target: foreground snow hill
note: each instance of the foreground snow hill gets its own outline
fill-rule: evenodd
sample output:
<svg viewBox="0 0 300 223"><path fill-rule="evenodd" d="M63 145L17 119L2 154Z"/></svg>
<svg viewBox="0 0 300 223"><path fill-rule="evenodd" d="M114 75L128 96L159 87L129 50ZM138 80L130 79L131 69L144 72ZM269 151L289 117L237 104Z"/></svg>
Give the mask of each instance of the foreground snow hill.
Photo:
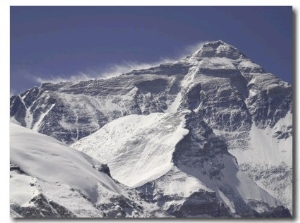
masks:
<svg viewBox="0 0 300 223"><path fill-rule="evenodd" d="M60 142L50 137L37 133L12 122L10 126L11 144L11 151L10 194L11 216L19 218L60 218L89 217L150 217L157 211L159 216L164 216L156 207L141 200L134 190L132 190L114 181L110 176L109 169L104 165L85 154L69 148Z"/></svg>
<svg viewBox="0 0 300 223"><path fill-rule="evenodd" d="M147 115L131 115L117 119L107 124L96 132L74 143L71 147L84 152L102 162L106 161L111 170L112 177L124 184L131 187L135 187L146 200L159 206L165 211L177 217L247 217L262 216L266 213L274 212L279 217L289 217L288 211L283 208L282 204L264 190L256 185L249 177L240 170L234 157L228 153L225 143L221 139L214 135L210 128L203 122L196 127L197 119L194 114L186 111L175 113L154 113Z"/></svg>

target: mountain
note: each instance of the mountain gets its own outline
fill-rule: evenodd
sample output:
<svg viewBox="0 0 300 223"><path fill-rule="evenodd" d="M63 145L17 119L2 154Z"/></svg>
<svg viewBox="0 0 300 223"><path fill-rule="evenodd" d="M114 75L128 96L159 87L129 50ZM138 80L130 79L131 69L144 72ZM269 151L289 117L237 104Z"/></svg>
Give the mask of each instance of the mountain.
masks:
<svg viewBox="0 0 300 223"><path fill-rule="evenodd" d="M52 137L108 165L113 178L130 188L134 188L144 201L160 207L164 212L176 217L289 217L292 209L292 86L272 74L265 72L263 68L249 59L236 48L222 41L207 42L193 54L180 60L147 69L138 70L105 80L100 79L76 82L44 83L21 94L11 97L11 119L32 130Z"/></svg>

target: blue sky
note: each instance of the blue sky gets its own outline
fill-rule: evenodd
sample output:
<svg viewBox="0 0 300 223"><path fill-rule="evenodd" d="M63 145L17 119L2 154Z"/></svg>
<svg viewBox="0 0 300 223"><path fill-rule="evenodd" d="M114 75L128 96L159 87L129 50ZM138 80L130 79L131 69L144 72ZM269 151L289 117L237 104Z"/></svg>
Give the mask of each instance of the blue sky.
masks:
<svg viewBox="0 0 300 223"><path fill-rule="evenodd" d="M132 7L102 6L86 7L69 7L55 6L33 7L29 6L21 7L13 5L10 9L10 72L11 89L12 93L19 93L34 86L39 86L39 82L50 80L95 77L109 73L114 73L158 63L167 59L177 59L190 53L200 42L220 39L236 47L254 61L264 67L267 72L273 73L287 82L292 83L293 63L293 21L292 7L206 7L202 6Z"/></svg>

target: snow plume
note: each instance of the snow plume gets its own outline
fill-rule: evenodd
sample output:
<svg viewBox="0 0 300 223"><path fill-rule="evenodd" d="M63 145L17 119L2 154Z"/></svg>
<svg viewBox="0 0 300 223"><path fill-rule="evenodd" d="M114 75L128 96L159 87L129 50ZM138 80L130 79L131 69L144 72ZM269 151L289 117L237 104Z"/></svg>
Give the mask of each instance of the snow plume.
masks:
<svg viewBox="0 0 300 223"><path fill-rule="evenodd" d="M209 42L210 41L202 41L195 44L189 45L185 47L184 48L181 52L177 53L176 53L175 57L174 54L172 57L162 58L156 62L148 63L140 62L128 61L124 61L119 64L113 64L107 69L104 72L100 73L100 78L108 78L120 75L121 74L127 73L133 70L148 69L152 67L158 66L161 64L168 63L180 60L181 59L193 54L197 51L201 49L203 45Z"/></svg>
<svg viewBox="0 0 300 223"><path fill-rule="evenodd" d="M156 66L157 66L163 63L167 63L172 61L174 60L168 59L163 59L159 61L151 63L147 63L128 61L121 62L120 64L113 64L109 65L109 68L103 69L97 69L100 71L92 70L88 70L85 72L79 72L76 74L70 76L62 75L61 76L57 75L53 75L47 78L45 78L31 75L35 82L39 83L43 83L47 82L56 83L68 81L74 82L91 80L92 79L106 79L121 75L125 73L127 73L133 70L146 69Z"/></svg>
<svg viewBox="0 0 300 223"><path fill-rule="evenodd" d="M208 41L202 41L200 42L195 44L189 45L187 47L186 46L182 55L182 57L186 57L186 56L194 54L196 52L201 49L204 44L210 42Z"/></svg>
<svg viewBox="0 0 300 223"><path fill-rule="evenodd" d="M54 83L62 82L67 81L72 81L74 82L88 80L97 78L90 75L86 74L82 72L77 73L79 74L75 74L68 77L64 75L60 76L56 75L54 77L54 75L47 78L40 77L34 76L32 76L35 81L39 83L51 82Z"/></svg>
<svg viewBox="0 0 300 223"><path fill-rule="evenodd" d="M149 63L134 62L132 61L126 61L120 64L113 64L103 73L101 73L99 78L108 78L120 75L126 73L127 73L133 70L148 69L159 65L163 63L166 63L174 61L170 59L163 59L157 62Z"/></svg>
<svg viewBox="0 0 300 223"><path fill-rule="evenodd" d="M202 47L208 41L201 42L185 47L183 51L176 56L171 58L162 58L155 62L148 63L144 62L130 61L124 61L117 64L116 63L110 64L105 68L92 69L88 69L82 73L81 71L75 74L71 75L54 75L47 78L36 76L32 76L37 83L51 82L54 83L62 82L66 81L70 81L74 82L83 81L94 79L106 79L121 75L122 74L130 72L133 70L147 69L152 67L159 66L160 64L172 62L178 60L194 53Z"/></svg>
<svg viewBox="0 0 300 223"><path fill-rule="evenodd" d="M10 89L10 97L15 96L13 95L17 95L16 90L15 90L11 88Z"/></svg>

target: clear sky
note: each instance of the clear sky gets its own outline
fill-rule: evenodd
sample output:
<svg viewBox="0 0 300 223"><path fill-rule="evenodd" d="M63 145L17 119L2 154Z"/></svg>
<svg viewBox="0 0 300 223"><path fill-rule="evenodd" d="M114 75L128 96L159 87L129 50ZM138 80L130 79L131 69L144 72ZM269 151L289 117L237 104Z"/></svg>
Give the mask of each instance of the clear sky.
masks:
<svg viewBox="0 0 300 223"><path fill-rule="evenodd" d="M39 81L61 78L67 80L74 76L83 77L83 74L94 77L107 72L125 71L138 65L151 64L168 59L177 59L186 54L198 44L204 41L222 40L236 47L252 60L262 66L268 72L273 73L287 82L292 83L293 66L293 18L292 7L207 7L202 6L134 7L101 6L87 7L69 7L55 6L33 7L29 6L21 7L13 5L10 9L10 76L12 93L19 93L34 86L39 86Z"/></svg>

